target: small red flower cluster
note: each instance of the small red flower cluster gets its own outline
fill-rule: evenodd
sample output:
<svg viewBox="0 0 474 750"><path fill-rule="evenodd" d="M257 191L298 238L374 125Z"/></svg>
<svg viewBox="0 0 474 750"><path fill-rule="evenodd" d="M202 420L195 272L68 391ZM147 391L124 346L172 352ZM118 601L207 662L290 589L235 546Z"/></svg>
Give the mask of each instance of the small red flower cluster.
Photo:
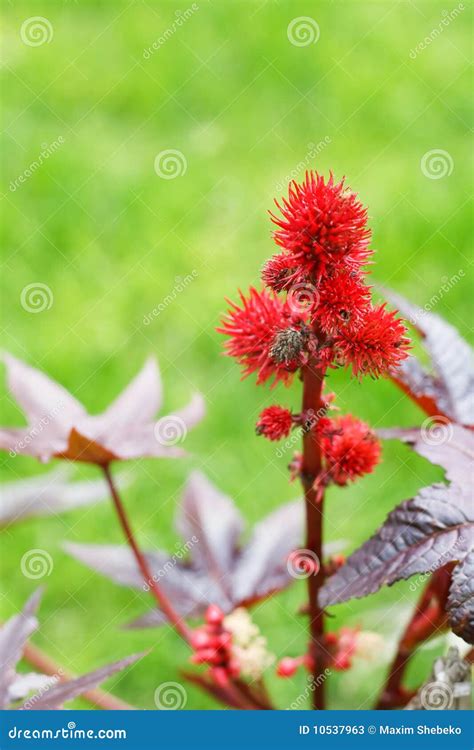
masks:
<svg viewBox="0 0 474 750"><path fill-rule="evenodd" d="M372 472L380 459L381 449L380 443L373 432L366 423L349 414L335 419L323 418L318 426L321 436L321 444L322 452L326 462L326 472L334 483L343 486L359 477Z"/></svg>
<svg viewBox="0 0 474 750"><path fill-rule="evenodd" d="M276 441L286 437L290 434L293 424L293 418L292 414L289 410L276 405L266 408L262 411L257 422L256 431L258 435L263 435L270 440Z"/></svg>
<svg viewBox="0 0 474 750"><path fill-rule="evenodd" d="M238 677L241 668L231 654L232 636L223 626L224 614L220 608L215 605L211 605L206 609L205 618L206 624L194 630L192 636L192 644L194 653L191 659L194 664L208 664L213 678L218 684L225 683L229 677Z"/></svg>
<svg viewBox="0 0 474 750"><path fill-rule="evenodd" d="M399 364L407 355L408 341L404 324L382 305L373 306L370 296L370 287L365 284L363 267L370 261L370 231L367 226L367 212L354 193L345 188L344 180L336 184L331 174L329 180L313 172L308 172L302 184L290 183L288 198L276 204L282 216L270 215L277 226L273 239L284 250L270 259L264 267L262 279L271 292L250 289L249 297L240 294L240 305L232 303L219 331L231 337L226 344L228 354L237 358L243 369L244 377L257 371L257 384L263 383L271 378L289 384L295 371L305 364L310 356L323 367L342 365L350 367L357 378L367 374L378 377ZM286 301L282 301L275 295L287 292Z"/></svg>

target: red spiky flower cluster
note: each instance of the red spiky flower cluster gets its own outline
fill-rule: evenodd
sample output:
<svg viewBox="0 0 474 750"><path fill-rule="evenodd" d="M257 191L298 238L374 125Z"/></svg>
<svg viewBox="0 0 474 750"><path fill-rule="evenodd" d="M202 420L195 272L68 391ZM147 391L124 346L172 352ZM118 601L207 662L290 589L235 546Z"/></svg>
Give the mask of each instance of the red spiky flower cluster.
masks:
<svg viewBox="0 0 474 750"><path fill-rule="evenodd" d="M325 418L321 427L322 438L321 442L323 454L326 460L327 472L333 482L339 485L345 485L359 477L372 472L379 461L381 451L380 444L375 435L366 423L349 414L335 419Z"/></svg>
<svg viewBox="0 0 474 750"><path fill-rule="evenodd" d="M364 266L369 262L371 253L369 249L370 231L367 227L367 212L354 193L344 187L344 180L336 184L332 176L327 180L316 173L308 172L302 184L290 183L288 198L276 204L283 216L270 215L278 227L273 236L283 251L268 260L261 276L272 293L251 288L248 297L240 293L240 306L232 303L219 331L231 337L226 345L227 352L236 358L243 367L244 377L256 371L259 385L272 377L276 381L291 382L291 374L305 363L307 354L317 355L325 367L343 365L351 368L357 377L367 374L378 377L397 365L407 354L408 342L403 324L383 306L375 306L371 303L370 287L366 285ZM288 293L283 303L276 295L282 292Z"/></svg>
<svg viewBox="0 0 474 750"><path fill-rule="evenodd" d="M277 227L273 238L282 251L269 259L263 269L262 278L269 291L251 288L248 296L240 295L240 304L232 303L219 331L229 336L226 346L228 354L235 357L242 366L244 377L256 371L258 385L270 379L289 385L295 372L308 364L324 373L329 368L345 366L358 378L364 375L379 377L398 365L407 355L408 341L403 323L383 305L374 305L371 300L371 288L366 283L366 269L372 253L369 247L371 233L367 225L367 210L343 181L337 183L331 174L328 180L314 172L308 172L303 183L290 183L288 197L276 204L281 216L270 215ZM312 424L279 406L270 406L262 412L257 423L257 432L271 440L286 438L294 426L299 424L304 432L317 427L327 480L342 485L373 470L380 457L380 445L366 424L349 416L334 420L324 418L328 403Z"/></svg>

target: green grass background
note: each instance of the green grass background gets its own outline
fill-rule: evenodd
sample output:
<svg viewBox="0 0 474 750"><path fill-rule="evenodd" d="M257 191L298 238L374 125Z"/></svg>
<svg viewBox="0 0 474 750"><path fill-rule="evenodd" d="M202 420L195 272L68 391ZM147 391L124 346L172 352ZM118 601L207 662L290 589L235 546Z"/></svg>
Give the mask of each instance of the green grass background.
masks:
<svg viewBox="0 0 474 750"><path fill-rule="evenodd" d="M260 266L273 250L268 215L277 186L299 163L346 178L369 207L376 254L373 277L423 305L460 269L465 275L435 307L467 337L472 309L469 292L468 207L471 168L468 138L470 4L413 60L409 52L442 21L445 2L198 2L199 8L148 60L142 55L189 5L164 2L5 3L3 17L2 346L56 377L94 412L103 409L139 369L149 352L158 356L164 381L166 410L180 407L197 388L205 395L209 415L186 439L191 458L182 461L144 460L132 464L134 480L125 500L143 546L173 547L178 540L171 523L186 475L198 466L224 491L233 497L250 525L299 491L287 482L286 458L276 458L276 446L254 436L254 421L261 408L277 400L297 409L300 385L272 392L249 381L240 382L237 365L222 356L222 341L214 328L225 305L223 298L258 281ZM151 606L147 596L118 587L81 566L61 551L62 540L121 543L121 533L107 501L90 509L23 523L1 533L1 616L12 615L36 585L19 573L20 556L35 546L47 550L55 560L41 607L42 629L34 641L69 668L81 672L140 649L153 648L146 660L107 683L118 695L140 707L153 708L153 692L164 680L179 680L178 667L186 665L188 651L170 629L128 632L119 627ZM329 491L326 528L327 540L346 539L348 552L364 541L396 503L443 474L403 447L390 442L375 474L346 490ZM388 382L352 382L339 371L330 376L330 385L339 395L339 405L378 426L419 424L424 416ZM387 638L386 662L415 595L405 583L334 609L334 628L346 623L382 632ZM276 656L300 654L306 647L305 619L294 614L306 595L303 581L255 609L255 617ZM383 677L385 662L333 677L329 690L330 708L370 707ZM55 31L51 42L38 47L23 45L19 32L24 20L35 15L47 16ZM35 316L20 305L21 290L33 281L47 284L55 295L52 308ZM311 16L321 28L318 43L300 48L289 43L286 27L296 16ZM157 152L178 148L188 160L185 175L164 181L153 170ZM452 175L430 180L420 170L421 157L433 148L448 151L454 164ZM305 674L280 682L270 672L268 682L279 707L288 706L306 686ZM43 145L61 136L66 142L15 192L9 186L38 156ZM2 476L9 480L47 470L32 459L2 456ZM147 327L142 319L171 293L179 279L194 271L197 278ZM412 662L409 676L413 685L425 678L431 658L445 647L439 642ZM2 423L21 424L21 415L3 390ZM189 708L218 707L193 687L187 687ZM314 159L309 158L310 145L327 142ZM80 469L77 476L94 476L94 470Z"/></svg>

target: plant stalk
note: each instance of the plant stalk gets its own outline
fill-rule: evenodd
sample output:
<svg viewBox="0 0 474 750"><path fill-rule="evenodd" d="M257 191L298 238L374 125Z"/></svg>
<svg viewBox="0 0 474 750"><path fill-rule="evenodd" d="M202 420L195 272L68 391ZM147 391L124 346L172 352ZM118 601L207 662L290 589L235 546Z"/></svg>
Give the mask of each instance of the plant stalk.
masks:
<svg viewBox="0 0 474 750"><path fill-rule="evenodd" d="M324 613L318 603L318 595L325 578L322 560L323 530L323 515L324 493L322 485L318 487L318 481L323 475L323 470L320 444L316 429L317 422L325 410L322 395L324 372L311 361L302 368L303 390L303 413L313 412L315 421L311 421L311 428L306 430L303 437L303 458L301 479L304 490L306 514L306 549L315 555L319 563L319 570L307 578L309 609L310 643L309 652L312 662L312 674L314 682L314 689L312 693L313 709L325 709L325 681L320 679L326 665L326 651L324 643Z"/></svg>
<svg viewBox="0 0 474 750"><path fill-rule="evenodd" d="M378 702L375 708L380 710L394 708L405 705L411 697L411 693L403 688L402 683L410 660L419 645L445 626L447 619L445 609L445 605L451 581L451 575L453 563L442 567L432 574L417 604L414 612L399 642L398 649L390 668L389 673Z"/></svg>
<svg viewBox="0 0 474 750"><path fill-rule="evenodd" d="M133 553L140 571L144 579L144 583L148 586L158 605L175 629L187 643L191 645L191 631L176 611L166 595L156 581L145 557L141 551L136 540L130 524L125 510L108 465L102 467L109 488L116 512L126 539Z"/></svg>

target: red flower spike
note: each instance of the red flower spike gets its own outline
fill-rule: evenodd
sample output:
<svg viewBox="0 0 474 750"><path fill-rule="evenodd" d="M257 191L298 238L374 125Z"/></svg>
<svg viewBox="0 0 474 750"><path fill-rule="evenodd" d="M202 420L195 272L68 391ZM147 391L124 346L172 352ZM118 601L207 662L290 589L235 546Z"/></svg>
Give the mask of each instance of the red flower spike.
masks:
<svg viewBox="0 0 474 750"><path fill-rule="evenodd" d="M360 322L370 306L370 287L364 284L360 274L347 271L342 271L324 279L318 289L319 297L318 304L314 311L314 319L326 333L333 334L349 325Z"/></svg>
<svg viewBox="0 0 474 750"><path fill-rule="evenodd" d="M336 348L346 364L352 366L353 374L359 377L367 373L377 378L396 366L407 357L410 343L406 335L406 329L402 321L396 318L396 313L385 309L385 304L375 307L371 307L363 317L361 321L340 329L335 339Z"/></svg>
<svg viewBox="0 0 474 750"><path fill-rule="evenodd" d="M275 405L266 408L262 411L257 422L256 431L258 435L262 435L268 439L273 441L277 441L283 438L288 437L294 424L292 414L289 410L279 406Z"/></svg>
<svg viewBox="0 0 474 750"><path fill-rule="evenodd" d="M224 614L222 610L216 605L210 605L207 609L205 614L205 618L206 622L210 625L221 625L224 619Z"/></svg>
<svg viewBox="0 0 474 750"><path fill-rule="evenodd" d="M258 291L254 288L250 288L248 298L240 293L241 305L230 302L231 307L222 320L222 326L216 330L230 337L225 346L228 355L236 358L239 363L243 368L243 378L254 372L258 373L257 384L261 384L274 377L274 384L280 380L288 384L293 376L286 368L273 361L269 351L277 332L287 327L288 319L284 311L283 302L273 295L265 291Z"/></svg>
<svg viewBox="0 0 474 750"><path fill-rule="evenodd" d="M306 281L311 275L313 268L313 262L284 252L273 256L265 263L262 273L262 279L263 283L277 293L290 289L300 284L304 285Z"/></svg>
<svg viewBox="0 0 474 750"><path fill-rule="evenodd" d="M289 657L285 657L280 660L277 666L276 672L278 676L286 678L294 675L301 664L301 660Z"/></svg>
<svg viewBox="0 0 474 750"><path fill-rule="evenodd" d="M366 262L369 254L368 247L371 235L367 225L367 211L354 194L344 187L344 180L336 184L331 174L328 182L315 172L307 172L303 183L290 182L288 199L283 199L282 205L276 202L277 207L281 211L282 219L270 214L278 229L274 234L275 242L296 259L305 262L312 260L314 271L314 278L318 279L332 266L348 266L356 269Z"/></svg>
<svg viewBox="0 0 474 750"><path fill-rule="evenodd" d="M346 485L349 481L353 481L357 478L372 472L379 461L381 452L381 445L367 424L351 415L346 415L332 420L325 420L325 427L321 441L322 449L327 465L326 470L333 482L339 485Z"/></svg>

